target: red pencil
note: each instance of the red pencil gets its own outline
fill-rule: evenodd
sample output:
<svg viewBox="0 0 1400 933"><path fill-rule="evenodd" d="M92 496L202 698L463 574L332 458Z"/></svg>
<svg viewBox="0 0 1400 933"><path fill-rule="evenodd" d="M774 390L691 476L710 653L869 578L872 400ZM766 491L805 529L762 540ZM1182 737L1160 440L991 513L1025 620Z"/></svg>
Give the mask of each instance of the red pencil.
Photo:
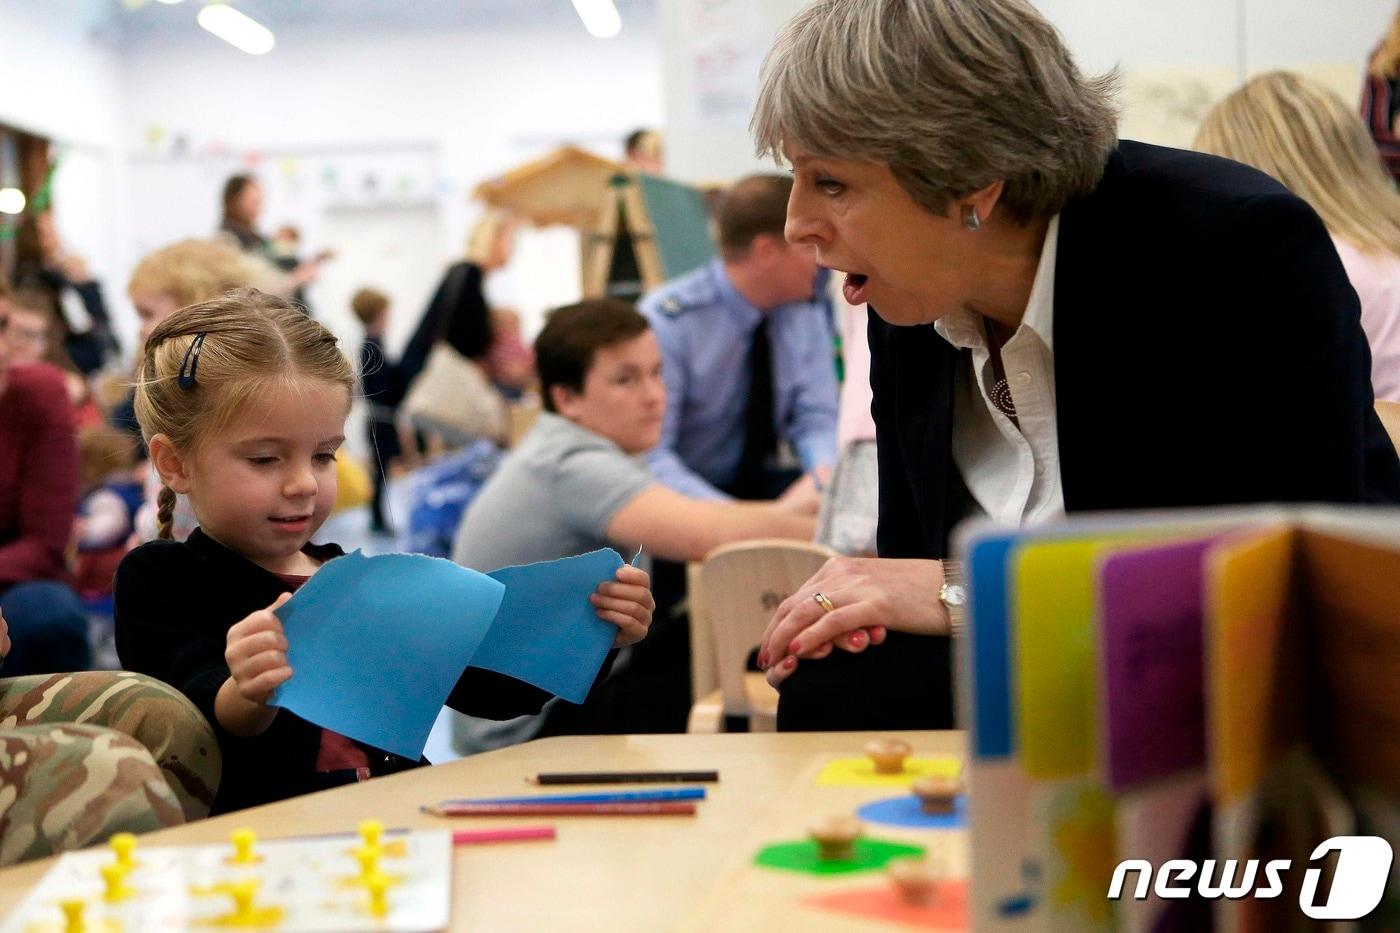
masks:
<svg viewBox="0 0 1400 933"><path fill-rule="evenodd" d="M507 827L485 830L461 830L453 833L453 845L490 843L531 840L553 839L557 837L554 826L528 826L526 827Z"/></svg>
<svg viewBox="0 0 1400 933"><path fill-rule="evenodd" d="M421 807L423 812L444 816L502 816L627 815L694 815L698 809L693 801L667 801L659 802L586 803L578 804L452 804Z"/></svg>

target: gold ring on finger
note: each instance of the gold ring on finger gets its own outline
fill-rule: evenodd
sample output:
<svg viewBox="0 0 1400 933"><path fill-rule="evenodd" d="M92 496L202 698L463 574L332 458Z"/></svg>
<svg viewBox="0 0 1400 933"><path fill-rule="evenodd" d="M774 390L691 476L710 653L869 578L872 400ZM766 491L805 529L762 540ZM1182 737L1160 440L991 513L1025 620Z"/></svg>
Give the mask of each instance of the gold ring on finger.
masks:
<svg viewBox="0 0 1400 933"><path fill-rule="evenodd" d="M835 610L835 606L827 596L820 592L816 592L812 594L812 599L822 608L824 613L829 613Z"/></svg>

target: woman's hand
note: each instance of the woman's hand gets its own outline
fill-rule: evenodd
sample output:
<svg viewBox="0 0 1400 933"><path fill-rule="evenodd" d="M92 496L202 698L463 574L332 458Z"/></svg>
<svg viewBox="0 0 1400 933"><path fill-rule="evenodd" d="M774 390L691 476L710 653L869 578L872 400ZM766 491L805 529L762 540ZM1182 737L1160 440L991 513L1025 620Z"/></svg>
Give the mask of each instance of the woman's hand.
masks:
<svg viewBox="0 0 1400 933"><path fill-rule="evenodd" d="M274 612L291 598L291 593L283 593L266 609L253 612L235 625L228 631L225 657L239 695L248 702L264 706L275 689L292 676L292 670L287 662L288 645L282 624Z"/></svg>
<svg viewBox="0 0 1400 933"><path fill-rule="evenodd" d="M2 660L9 654L11 647L11 642L8 633L8 628L3 616L3 611L0 611L0 660Z"/></svg>
<svg viewBox="0 0 1400 933"><path fill-rule="evenodd" d="M655 602L649 587L649 575L639 568L625 565L617 570L616 582L603 582L589 598L599 618L618 627L614 647L634 644L645 638L652 620Z"/></svg>
<svg viewBox="0 0 1400 933"><path fill-rule="evenodd" d="M760 645L759 664L768 671L767 680L776 687L796 668L799 658L825 658L834 646L857 652L884 640L885 629L925 635L949 634L949 617L938 596L944 579L940 561L841 557L832 559L780 606L768 626ZM829 613L813 596L821 592L835 609Z"/></svg>

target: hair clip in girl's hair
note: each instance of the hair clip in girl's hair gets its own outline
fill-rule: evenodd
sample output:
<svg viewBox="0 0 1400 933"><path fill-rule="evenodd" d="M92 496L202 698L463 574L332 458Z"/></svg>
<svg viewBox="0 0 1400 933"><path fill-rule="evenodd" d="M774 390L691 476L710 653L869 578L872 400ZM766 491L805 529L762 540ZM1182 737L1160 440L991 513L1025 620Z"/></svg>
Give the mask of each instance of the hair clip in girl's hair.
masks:
<svg viewBox="0 0 1400 933"><path fill-rule="evenodd" d="M202 346L207 335L207 332L199 332L195 336L182 361L179 372L178 379L179 387L184 390L192 389L196 384L196 372Z"/></svg>

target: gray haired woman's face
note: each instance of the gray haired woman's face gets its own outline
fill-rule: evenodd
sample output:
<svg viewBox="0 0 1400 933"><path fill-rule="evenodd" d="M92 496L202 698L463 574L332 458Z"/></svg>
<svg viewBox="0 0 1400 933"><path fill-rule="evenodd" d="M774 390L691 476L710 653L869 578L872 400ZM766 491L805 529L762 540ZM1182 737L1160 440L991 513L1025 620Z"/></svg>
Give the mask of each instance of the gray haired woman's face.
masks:
<svg viewBox="0 0 1400 933"><path fill-rule="evenodd" d="M869 303L884 320L900 326L932 322L971 300L978 262L975 239L955 217L933 214L912 199L886 165L817 157L792 148L786 154L793 170L795 184L789 201L786 237L790 242L814 245L820 265L846 274L844 295L854 305Z"/></svg>

